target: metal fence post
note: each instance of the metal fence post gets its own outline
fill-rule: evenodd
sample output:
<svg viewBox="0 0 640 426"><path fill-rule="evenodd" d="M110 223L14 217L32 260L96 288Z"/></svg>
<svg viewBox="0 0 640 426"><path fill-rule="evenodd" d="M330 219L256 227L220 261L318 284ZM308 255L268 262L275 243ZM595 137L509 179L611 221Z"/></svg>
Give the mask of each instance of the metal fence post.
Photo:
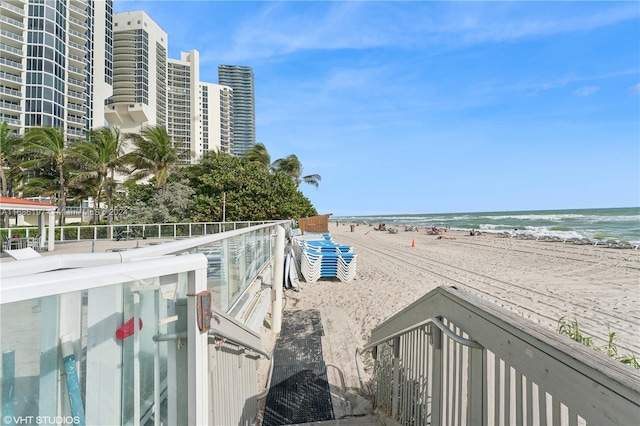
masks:
<svg viewBox="0 0 640 426"><path fill-rule="evenodd" d="M283 227L279 225L276 228L276 238L274 250L273 263L272 297L272 331L275 333L279 333L281 329L282 317L282 299L283 287L284 265L285 232Z"/></svg>

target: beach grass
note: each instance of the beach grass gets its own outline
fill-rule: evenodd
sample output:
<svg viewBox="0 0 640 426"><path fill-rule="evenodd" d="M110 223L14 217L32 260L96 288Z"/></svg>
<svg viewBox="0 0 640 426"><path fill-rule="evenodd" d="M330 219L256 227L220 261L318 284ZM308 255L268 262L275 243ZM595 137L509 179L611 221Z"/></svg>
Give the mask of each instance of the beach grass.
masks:
<svg viewBox="0 0 640 426"><path fill-rule="evenodd" d="M568 337L575 341L588 347L594 349L636 369L640 369L640 363L636 356L632 353L628 355L620 355L617 346L614 341L616 336L616 332L609 332L607 343L603 346L599 346L595 344L592 337L588 336L581 332L579 323L576 318L572 318L562 317L558 322L558 333Z"/></svg>

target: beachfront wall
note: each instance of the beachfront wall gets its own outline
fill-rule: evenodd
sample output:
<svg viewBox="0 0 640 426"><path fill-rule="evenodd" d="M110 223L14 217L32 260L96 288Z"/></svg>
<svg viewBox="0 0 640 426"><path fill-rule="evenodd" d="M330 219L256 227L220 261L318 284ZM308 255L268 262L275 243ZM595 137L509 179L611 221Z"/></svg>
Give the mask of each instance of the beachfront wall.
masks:
<svg viewBox="0 0 640 426"><path fill-rule="evenodd" d="M2 416L6 424L55 423L92 424L252 424L257 414L257 380L258 358L267 355L262 351L259 334L228 313L241 310L248 322L263 324L250 313L238 308L250 287L258 287L253 302L261 299L259 292L270 295L270 289L262 287L258 274L266 272L272 258L275 231L279 225L287 228L292 224L288 221L188 239L120 252L56 255L2 264L0 288L0 348L2 352ZM202 314L214 308L213 320L208 321Z"/></svg>
<svg viewBox="0 0 640 426"><path fill-rule="evenodd" d="M329 217L332 214L327 214L311 217L298 219L301 234L304 234L304 232L329 232Z"/></svg>
<svg viewBox="0 0 640 426"><path fill-rule="evenodd" d="M365 348L372 349L375 360L373 379L376 407L381 414L391 417L402 425L487 425L500 424L523 425L622 425L635 424L640 416L640 374L632 368L558 334L551 332L466 292L450 288L437 288L373 330L370 344Z"/></svg>

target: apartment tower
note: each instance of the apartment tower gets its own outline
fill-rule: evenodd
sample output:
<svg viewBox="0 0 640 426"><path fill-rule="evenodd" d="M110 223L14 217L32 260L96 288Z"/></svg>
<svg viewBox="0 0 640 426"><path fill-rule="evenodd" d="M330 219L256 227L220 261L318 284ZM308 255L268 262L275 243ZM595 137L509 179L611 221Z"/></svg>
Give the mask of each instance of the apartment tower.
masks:
<svg viewBox="0 0 640 426"><path fill-rule="evenodd" d="M232 91L229 87L200 82L199 70L199 54L197 50L181 53L180 59L168 59L168 35L144 11L118 12L114 17L114 71L113 94L107 101L105 114L109 124L120 128L122 133L138 133L146 127L160 125L165 126L172 142L182 150L180 158L183 163L195 163L209 150L230 152L232 141L232 111L230 105Z"/></svg>
<svg viewBox="0 0 640 426"><path fill-rule="evenodd" d="M62 127L68 139L85 137L83 131L104 125L103 104L112 91L112 50L111 45L113 10L113 0L63 0L51 1L1 0L0 5L0 120L8 123L10 129L22 135L29 127L51 126Z"/></svg>
<svg viewBox="0 0 640 426"><path fill-rule="evenodd" d="M201 144L196 146L200 151L200 156L209 151L222 152L227 154L231 154L231 149L233 145L234 135L233 91L230 87L212 83L206 83L200 82L199 89L198 106L201 113L202 119L200 123L201 129Z"/></svg>
<svg viewBox="0 0 640 426"><path fill-rule="evenodd" d="M105 115L109 125L117 127L124 133L138 133L147 126L167 125L167 56L168 36L144 11L133 11L114 14L113 34L113 95L106 100Z"/></svg>
<svg viewBox="0 0 640 426"><path fill-rule="evenodd" d="M220 65L218 68L218 76L219 84L231 87L233 90L233 121L234 125L233 144L231 151L232 155L241 156L249 150L255 145L255 108L254 77L251 67L230 65Z"/></svg>

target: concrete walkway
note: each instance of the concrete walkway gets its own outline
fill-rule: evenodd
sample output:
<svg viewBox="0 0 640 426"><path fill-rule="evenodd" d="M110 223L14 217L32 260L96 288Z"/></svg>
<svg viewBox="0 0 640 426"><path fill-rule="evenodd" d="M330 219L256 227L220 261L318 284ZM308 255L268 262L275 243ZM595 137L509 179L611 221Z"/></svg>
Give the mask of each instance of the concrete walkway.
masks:
<svg viewBox="0 0 640 426"><path fill-rule="evenodd" d="M165 239L147 239L123 240L119 241L111 240L96 240L68 241L61 242L56 241L54 251L47 251L46 246L39 252L40 255L44 256L66 254L89 253L102 253L110 251L127 250L146 247L150 245L159 244L176 241L177 240L164 238ZM0 255L0 262L16 261L6 253L2 252Z"/></svg>

